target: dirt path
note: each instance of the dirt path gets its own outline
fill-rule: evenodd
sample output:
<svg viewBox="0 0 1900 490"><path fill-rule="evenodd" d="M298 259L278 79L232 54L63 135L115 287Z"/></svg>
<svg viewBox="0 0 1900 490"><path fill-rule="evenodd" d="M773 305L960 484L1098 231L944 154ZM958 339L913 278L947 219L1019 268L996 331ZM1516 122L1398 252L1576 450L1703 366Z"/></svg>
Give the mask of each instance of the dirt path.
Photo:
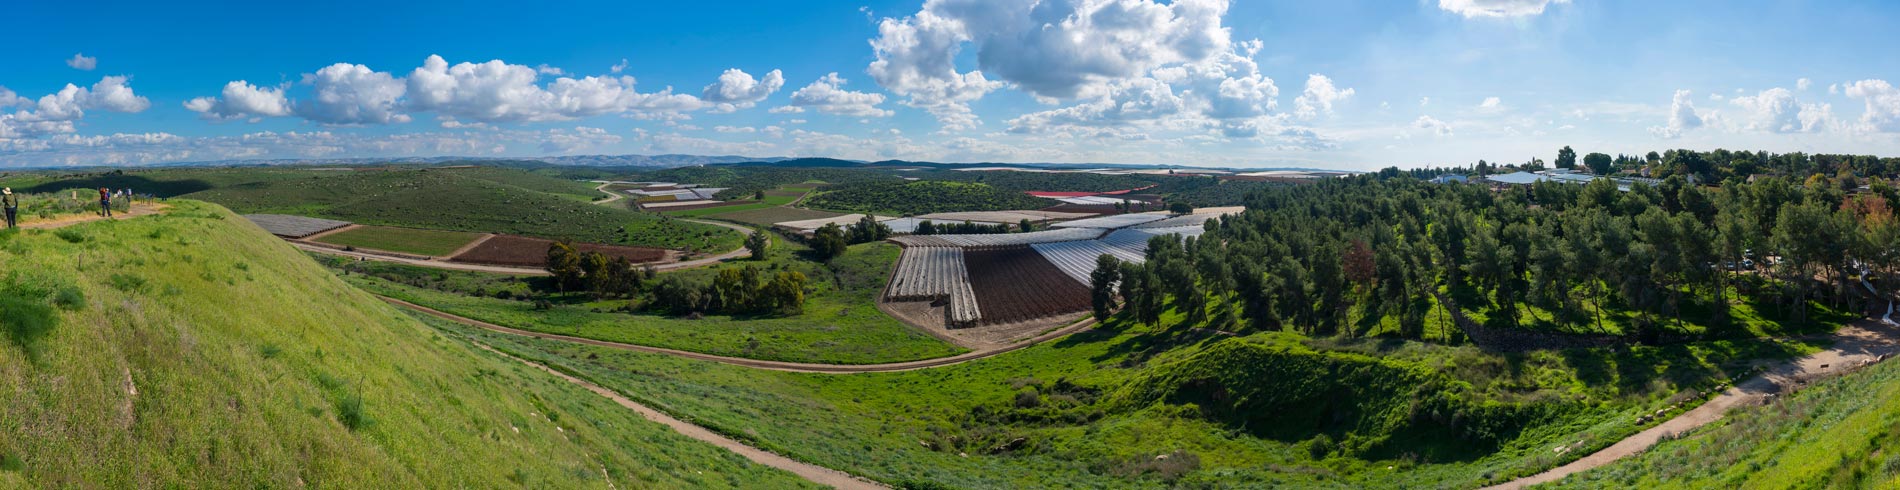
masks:
<svg viewBox="0 0 1900 490"><path fill-rule="evenodd" d="M1833 335L1835 342L1831 348L1812 355L1780 364L1718 395L1696 408L1573 462L1541 473L1486 488L1491 489L1517 489L1559 480L1569 475L1606 465L1619 459L1639 453L1654 445L1664 436L1682 434L1719 419L1728 411L1736 407L1762 404L1772 397L1798 390L1813 380L1841 374L1900 354L1900 329L1873 319L1864 319L1843 327Z"/></svg>
<svg viewBox="0 0 1900 490"><path fill-rule="evenodd" d="M593 202L596 204L604 205L618 201L627 196L621 193L608 191L606 187L613 185L610 181L609 183L602 183L600 186L596 187L596 190L610 195L608 198L604 200Z"/></svg>
<svg viewBox="0 0 1900 490"><path fill-rule="evenodd" d="M464 317L388 297L378 296L386 302L440 318L496 332L640 352L667 355L751 368L788 372L846 374L855 373L908 371L954 365L998 355L1089 329L1096 324L1092 318L1010 345L986 350L976 350L955 356L897 363L852 365L782 362L723 356L656 347L529 331L507 327Z"/></svg>
<svg viewBox="0 0 1900 490"><path fill-rule="evenodd" d="M312 252L376 261L392 262L431 268L518 275L544 276L549 274L546 270L537 268L524 268L451 262L439 260L423 260L354 251L349 251L315 245L295 240L287 240L286 242L301 250Z"/></svg>
<svg viewBox="0 0 1900 490"><path fill-rule="evenodd" d="M449 258L458 256L471 250L494 238L499 235L491 233L484 233L476 239L449 253L448 253L437 258L445 260Z"/></svg>
<svg viewBox="0 0 1900 490"><path fill-rule="evenodd" d="M83 213L62 216L49 220L18 223L21 229L52 229L77 224L104 220L108 218L96 214ZM156 214L168 209L169 205L161 203L145 202L135 202L129 212L115 212L110 219L121 220ZM0 226L4 226L5 222L0 222Z"/></svg>
<svg viewBox="0 0 1900 490"><path fill-rule="evenodd" d="M616 392L593 383L552 369L542 364L508 354L471 339L472 344L482 349L517 361L585 388L639 414L647 419L664 425L685 436L728 450L756 463L790 472L815 483L841 489L884 489L888 487L860 479L844 472L802 462L750 446L697 425L677 419L657 410L635 402Z"/></svg>

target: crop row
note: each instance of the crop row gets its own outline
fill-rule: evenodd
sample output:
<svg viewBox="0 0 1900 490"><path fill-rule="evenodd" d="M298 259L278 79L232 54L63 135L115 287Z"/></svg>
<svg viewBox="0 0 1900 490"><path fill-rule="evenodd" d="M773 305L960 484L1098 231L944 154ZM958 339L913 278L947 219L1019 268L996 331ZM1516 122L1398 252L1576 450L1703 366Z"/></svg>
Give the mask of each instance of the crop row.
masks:
<svg viewBox="0 0 1900 490"><path fill-rule="evenodd" d="M1086 310L1090 308L1089 290L1070 278L1033 249L1027 246L1005 248L975 249L964 251L964 260L970 275L970 283L982 312L981 323L1008 323L1031 320Z"/></svg>
<svg viewBox="0 0 1900 490"><path fill-rule="evenodd" d="M981 319L981 313L969 279L962 249L951 247L911 247L905 249L900 258L895 275L887 291L887 297L892 300L904 301L919 300L947 300L947 316L951 325L966 325Z"/></svg>

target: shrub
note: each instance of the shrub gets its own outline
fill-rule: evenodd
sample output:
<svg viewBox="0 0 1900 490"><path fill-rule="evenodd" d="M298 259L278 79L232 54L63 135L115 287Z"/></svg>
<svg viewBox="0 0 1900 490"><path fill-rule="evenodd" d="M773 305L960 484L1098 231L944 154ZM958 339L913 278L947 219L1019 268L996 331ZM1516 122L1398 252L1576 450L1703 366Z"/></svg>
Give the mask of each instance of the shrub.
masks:
<svg viewBox="0 0 1900 490"><path fill-rule="evenodd" d="M356 393L347 393L338 399L336 408L338 420L350 430L355 431L368 425L370 421L364 411L364 405L361 396Z"/></svg>
<svg viewBox="0 0 1900 490"><path fill-rule="evenodd" d="M110 276L108 281L110 286L121 291L128 292L135 292L143 289L146 284L146 280L139 276L117 273L115 273Z"/></svg>
<svg viewBox="0 0 1900 490"><path fill-rule="evenodd" d="M77 230L70 228L62 228L55 231L55 236L70 243L81 243L87 240L88 237L83 233Z"/></svg>
<svg viewBox="0 0 1900 490"><path fill-rule="evenodd" d="M31 351L39 339L48 334L57 323L56 311L45 302L46 292L26 285L16 283L0 289L0 324L11 341L22 348Z"/></svg>
<svg viewBox="0 0 1900 490"><path fill-rule="evenodd" d="M84 308L85 300L83 291L74 286L65 286L58 289L53 297L53 304L64 310L73 311Z"/></svg>

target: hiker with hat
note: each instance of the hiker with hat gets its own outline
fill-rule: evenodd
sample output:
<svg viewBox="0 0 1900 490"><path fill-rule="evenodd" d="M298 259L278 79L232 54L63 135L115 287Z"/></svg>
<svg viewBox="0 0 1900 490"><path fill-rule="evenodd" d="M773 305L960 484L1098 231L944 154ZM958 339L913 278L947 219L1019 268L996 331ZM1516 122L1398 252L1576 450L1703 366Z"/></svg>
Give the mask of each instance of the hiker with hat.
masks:
<svg viewBox="0 0 1900 490"><path fill-rule="evenodd" d="M111 191L107 188L99 188L101 209L101 216L108 218L112 217L111 200Z"/></svg>
<svg viewBox="0 0 1900 490"><path fill-rule="evenodd" d="M8 229L12 229L17 227L16 221L17 217L18 199L10 188L0 188L0 206L4 211L4 218Z"/></svg>

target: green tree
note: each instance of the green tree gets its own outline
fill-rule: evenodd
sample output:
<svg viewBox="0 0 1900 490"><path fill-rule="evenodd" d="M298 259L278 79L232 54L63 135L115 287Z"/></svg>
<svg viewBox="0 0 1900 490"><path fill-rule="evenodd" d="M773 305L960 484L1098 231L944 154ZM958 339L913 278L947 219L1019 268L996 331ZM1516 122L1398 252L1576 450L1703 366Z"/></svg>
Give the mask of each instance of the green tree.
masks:
<svg viewBox="0 0 1900 490"><path fill-rule="evenodd" d="M1560 149L1554 163L1556 168L1570 169L1575 167L1577 158L1576 152L1571 147L1567 145Z"/></svg>
<svg viewBox="0 0 1900 490"><path fill-rule="evenodd" d="M578 290L583 286L582 281L584 274L580 255L567 242L553 242L549 247L547 254L547 264L546 269L553 277L557 290L564 292L572 290Z"/></svg>
<svg viewBox="0 0 1900 490"><path fill-rule="evenodd" d="M1599 175L1609 175L1613 169L1613 161L1612 157L1606 154L1593 152L1588 154L1583 157L1583 164L1592 174Z"/></svg>
<svg viewBox="0 0 1900 490"><path fill-rule="evenodd" d="M745 246L749 251L751 260L762 260L766 259L769 246L771 242L768 236L761 230L756 230L750 234L745 242Z"/></svg>
<svg viewBox="0 0 1900 490"><path fill-rule="evenodd" d="M843 230L837 223L829 223L814 231L811 243L811 249L816 258L822 262L827 262L841 255L847 250L848 244Z"/></svg>
<svg viewBox="0 0 1900 490"><path fill-rule="evenodd" d="M1183 215L1191 213L1193 210L1193 206L1185 201L1174 201L1169 204L1168 208L1171 213Z"/></svg>
<svg viewBox="0 0 1900 490"><path fill-rule="evenodd" d="M1105 321L1115 306L1115 286L1120 279L1121 261L1107 253L1098 256L1097 265L1090 277L1092 307L1094 316L1097 321Z"/></svg>

